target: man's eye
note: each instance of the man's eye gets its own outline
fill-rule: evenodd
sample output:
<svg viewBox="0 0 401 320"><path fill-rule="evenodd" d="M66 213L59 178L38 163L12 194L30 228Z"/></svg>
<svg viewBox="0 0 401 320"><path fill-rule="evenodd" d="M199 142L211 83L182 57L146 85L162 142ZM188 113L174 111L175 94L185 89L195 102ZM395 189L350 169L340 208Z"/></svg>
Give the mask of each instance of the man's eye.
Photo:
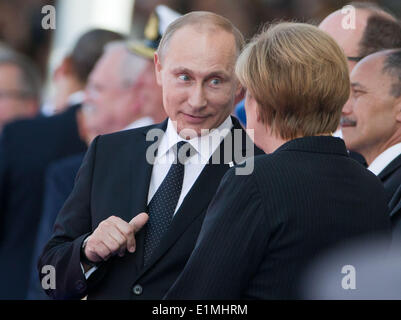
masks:
<svg viewBox="0 0 401 320"><path fill-rule="evenodd" d="M181 75L180 74L178 78L183 81L189 81L189 76L184 74Z"/></svg>
<svg viewBox="0 0 401 320"><path fill-rule="evenodd" d="M216 78L213 79L209 82L213 85L219 85L221 82L221 80Z"/></svg>

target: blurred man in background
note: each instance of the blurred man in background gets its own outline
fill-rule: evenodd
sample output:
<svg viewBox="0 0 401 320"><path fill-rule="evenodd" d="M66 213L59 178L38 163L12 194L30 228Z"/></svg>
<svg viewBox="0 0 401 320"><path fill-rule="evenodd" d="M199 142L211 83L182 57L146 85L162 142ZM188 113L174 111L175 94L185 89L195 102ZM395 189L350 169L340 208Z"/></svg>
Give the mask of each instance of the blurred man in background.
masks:
<svg viewBox="0 0 401 320"><path fill-rule="evenodd" d="M38 114L39 110L42 85L39 72L34 64L26 57L5 46L0 46L0 135L4 125L19 118L30 118L34 117Z"/></svg>
<svg viewBox="0 0 401 320"><path fill-rule="evenodd" d="M57 160L86 150L86 144L79 135L78 116L77 111L81 108L80 103L67 108L66 112L50 117L40 117L30 120L23 120L11 123L4 127L0 140L0 281L0 299L24 299L26 295L32 254L38 225L42 210L45 171L50 163ZM93 49L84 51L95 58L100 56L106 43L114 40L123 38L123 36L107 30L93 33L87 40L92 44L84 43ZM92 59L88 57L85 61L91 61L92 68Z"/></svg>
<svg viewBox="0 0 401 320"><path fill-rule="evenodd" d="M101 29L95 29L87 32L80 37L76 43L70 54L67 55L56 69L53 75L53 83L55 87L55 93L48 109L54 109L48 112L60 113L69 106L82 102L84 97L83 91L87 83L88 77L94 66L102 54L104 44L113 41L121 39L121 34L107 30Z"/></svg>
<svg viewBox="0 0 401 320"><path fill-rule="evenodd" d="M399 23L396 17L374 3L352 2L350 4L355 10L355 14L350 17L345 16L350 13L348 10L345 14L342 10L338 10L332 13L328 16L320 23L319 28L326 32L335 39L342 48L347 58L350 73L357 62L367 55L380 50L394 48L401 46L401 36ZM360 155L350 148L350 156L365 166L367 165L365 159ZM342 137L341 127L349 125L342 120L339 128L334 134L335 136ZM346 22L351 23L348 19L352 19L355 18L354 25L346 27ZM350 102L349 99L344 106L345 109Z"/></svg>
<svg viewBox="0 0 401 320"><path fill-rule="evenodd" d="M343 49L348 61L349 72L351 72L357 62L370 54L381 50L401 47L401 30L399 22L395 16L373 3L351 2L350 4L355 10L355 15L348 17L349 11L344 12L340 10L335 11L328 16L320 23L319 28L331 35ZM366 162L354 153L357 161ZM340 129L334 135L342 137ZM351 25L350 19L355 18L355 25ZM347 122L341 121L340 126L347 126ZM345 107L350 103L349 99L344 106Z"/></svg>

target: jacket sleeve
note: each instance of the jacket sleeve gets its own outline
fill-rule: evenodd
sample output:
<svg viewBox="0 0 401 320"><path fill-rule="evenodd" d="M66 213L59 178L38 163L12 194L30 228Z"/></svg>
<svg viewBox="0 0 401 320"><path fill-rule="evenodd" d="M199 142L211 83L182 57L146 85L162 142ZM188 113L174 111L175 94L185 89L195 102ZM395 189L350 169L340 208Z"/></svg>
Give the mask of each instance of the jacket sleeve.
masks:
<svg viewBox="0 0 401 320"><path fill-rule="evenodd" d="M5 203L7 196L6 194L7 190L7 176L8 156L9 152L6 149L6 140L7 142L6 136L4 131L3 134L0 131L0 245L1 243L1 235L4 234L3 230L5 223L5 209L6 205Z"/></svg>
<svg viewBox="0 0 401 320"><path fill-rule="evenodd" d="M56 279L54 289L52 288L45 290L48 295L55 299L79 299L85 296L90 286L82 271L80 263L80 250L84 239L92 233L91 212L91 194L93 174L95 167L96 150L99 136L92 143L77 174L73 190L61 210L56 219L52 237L43 250L38 262L38 271L41 282L46 281L44 278L47 274L41 271L44 266L50 266L54 267Z"/></svg>
<svg viewBox="0 0 401 320"><path fill-rule="evenodd" d="M235 168L231 168L225 175L208 209L194 250L183 271L166 295L164 299L193 299L197 300L220 299L242 299L243 290L247 285L262 259L267 240L268 231L264 218L264 211L260 196L252 176L235 176Z"/></svg>

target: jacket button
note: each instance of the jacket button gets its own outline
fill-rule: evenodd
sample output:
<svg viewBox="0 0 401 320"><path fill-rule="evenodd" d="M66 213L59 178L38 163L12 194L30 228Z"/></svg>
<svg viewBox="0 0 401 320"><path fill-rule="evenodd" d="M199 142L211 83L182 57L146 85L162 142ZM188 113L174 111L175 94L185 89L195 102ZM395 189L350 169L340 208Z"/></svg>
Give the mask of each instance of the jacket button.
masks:
<svg viewBox="0 0 401 320"><path fill-rule="evenodd" d="M75 284L76 290L79 292L81 292L85 290L86 289L86 285L85 284L82 280L78 280Z"/></svg>
<svg viewBox="0 0 401 320"><path fill-rule="evenodd" d="M135 295L141 295L143 291L143 289L141 285L138 284L134 286L132 290Z"/></svg>

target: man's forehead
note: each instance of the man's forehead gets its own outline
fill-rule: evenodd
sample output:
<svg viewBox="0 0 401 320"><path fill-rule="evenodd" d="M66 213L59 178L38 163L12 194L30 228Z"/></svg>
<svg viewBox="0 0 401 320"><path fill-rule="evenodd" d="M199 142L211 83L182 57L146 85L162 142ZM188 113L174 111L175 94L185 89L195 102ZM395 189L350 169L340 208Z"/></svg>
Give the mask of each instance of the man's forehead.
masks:
<svg viewBox="0 0 401 320"><path fill-rule="evenodd" d="M219 47L220 51L224 54L231 53L235 53L236 48L235 45L235 38L233 34L221 28L210 26L200 25L198 28L197 25L189 25L181 28L174 33L171 37L169 47L171 48L172 46L177 47L182 51L187 51L189 52L196 48L197 49L200 47L204 47L205 51L208 49L214 49L208 46L213 42L215 47ZM168 49L166 53L168 55Z"/></svg>
<svg viewBox="0 0 401 320"><path fill-rule="evenodd" d="M186 26L175 33L172 38L165 53L165 57L164 60L174 64L174 68L178 67L182 67L195 70L197 65L207 64L209 66L215 66L216 69L233 69L235 64L236 56L236 47L235 40L233 35L223 30L220 30L215 33L196 29L190 26Z"/></svg>
<svg viewBox="0 0 401 320"><path fill-rule="evenodd" d="M90 78L95 79L101 78L105 76L108 76L117 74L123 58L123 51L114 50L103 54L103 55L99 60L95 66L92 73L90 74Z"/></svg>
<svg viewBox="0 0 401 320"><path fill-rule="evenodd" d="M383 71L383 64L385 57L385 53L379 52L381 53L376 53L369 56L365 58L358 62L352 71L350 76L351 80L351 83L357 83L362 85L366 82L376 81L382 82L384 74Z"/></svg>
<svg viewBox="0 0 401 320"><path fill-rule="evenodd" d="M323 20L319 26L319 28L329 34L343 49L347 55L356 55L358 50L358 45L363 35L363 33L366 27L367 21L371 13L366 10L356 9L354 16L348 16L339 10L331 14ZM354 19L354 23L350 23L350 19Z"/></svg>

